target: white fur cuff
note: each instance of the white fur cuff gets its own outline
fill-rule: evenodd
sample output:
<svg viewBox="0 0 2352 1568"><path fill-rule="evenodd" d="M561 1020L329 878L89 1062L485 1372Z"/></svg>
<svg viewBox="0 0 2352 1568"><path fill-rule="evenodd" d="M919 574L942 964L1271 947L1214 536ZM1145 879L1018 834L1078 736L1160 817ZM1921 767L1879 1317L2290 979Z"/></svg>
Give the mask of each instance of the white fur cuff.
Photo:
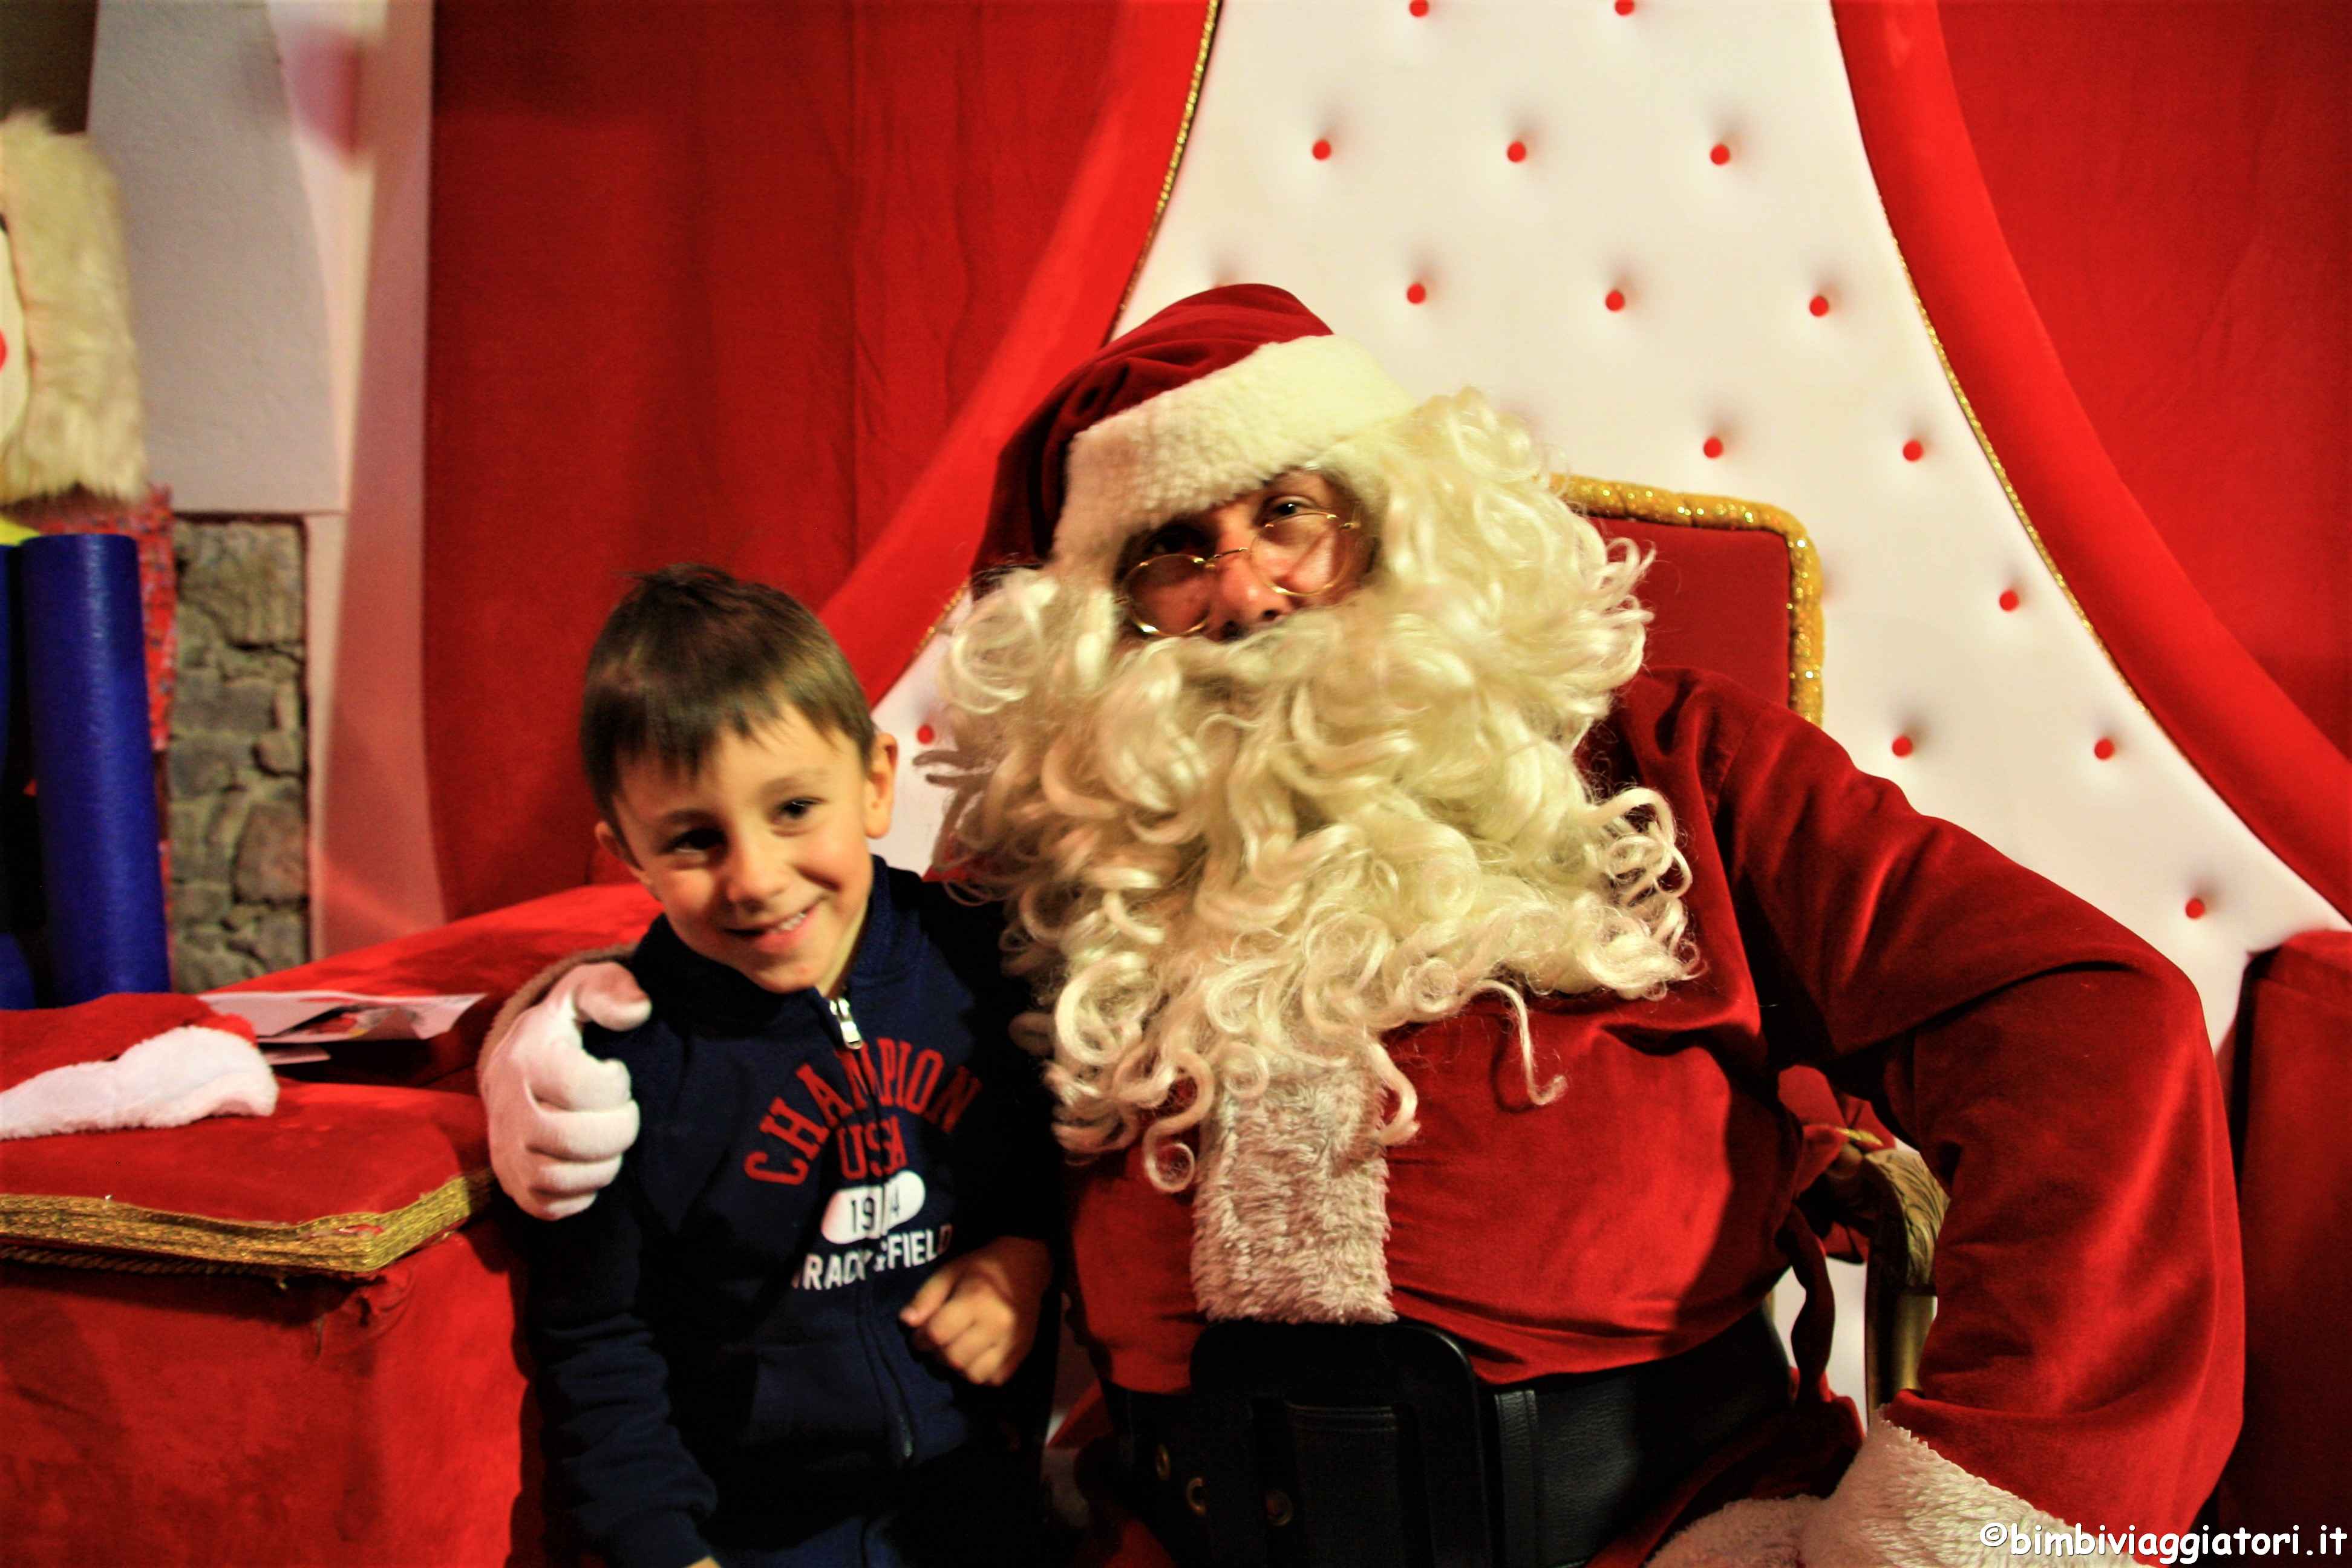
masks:
<svg viewBox="0 0 2352 1568"><path fill-rule="evenodd" d="M2074 1531L2015 1495L1949 1461L1911 1434L1882 1418L1877 1423L1831 1498L1735 1502L1684 1530L1651 1558L1647 1568L2017 1568L2063 1562L2067 1568L2135 1568L2127 1553L2102 1552L2098 1532ZM2063 1538L2067 1543L2057 1554L2011 1552L2014 1542Z"/></svg>
<svg viewBox="0 0 2352 1568"><path fill-rule="evenodd" d="M1807 1519L1822 1506L1820 1499L1802 1497L1784 1500L1734 1501L1676 1535L1649 1561L1648 1568L1806 1568L1798 1544Z"/></svg>
<svg viewBox="0 0 2352 1568"><path fill-rule="evenodd" d="M2068 1526L2015 1495L1951 1462L1900 1426L1880 1418L1833 1495L1808 1518L1801 1539L1805 1568L2016 1568L2063 1560L2072 1568L2133 1568L2129 1553L2103 1552L2096 1531L2077 1534ZM2070 1544L2063 1559L2037 1553L2013 1554L2011 1542L2067 1535ZM2078 1554L2071 1550L2076 1541L2090 1549Z"/></svg>
<svg viewBox="0 0 2352 1568"><path fill-rule="evenodd" d="M74 1064L42 1072L0 1093L0 1140L110 1129L177 1127L211 1115L270 1115L278 1099L277 1079L254 1043L236 1033L199 1026L183 1026L141 1042L113 1059Z"/></svg>

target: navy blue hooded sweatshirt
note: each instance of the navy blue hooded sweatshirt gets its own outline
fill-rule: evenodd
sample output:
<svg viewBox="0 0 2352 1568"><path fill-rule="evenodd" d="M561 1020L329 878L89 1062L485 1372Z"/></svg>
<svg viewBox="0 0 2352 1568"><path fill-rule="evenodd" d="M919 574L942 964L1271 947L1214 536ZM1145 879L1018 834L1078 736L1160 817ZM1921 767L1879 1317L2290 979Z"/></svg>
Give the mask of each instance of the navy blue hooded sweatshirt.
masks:
<svg viewBox="0 0 2352 1568"><path fill-rule="evenodd" d="M664 919L655 921L628 963L655 1005L651 1022L623 1036L591 1029L589 1049L628 1065L643 1129L614 1184L581 1215L531 1228L530 1315L563 1500L613 1568L683 1568L721 1538L783 1547L851 1514L896 1508L916 1477L960 1471L958 1452L1003 1452L1001 1392L975 1387L915 1352L897 1315L940 1261L1002 1235L1049 1238L1058 1227L1058 1161L1036 1063L1011 1044L1007 1025L1027 996L999 971L999 918L879 862L845 993L850 1029L815 989L779 995L687 949Z"/></svg>

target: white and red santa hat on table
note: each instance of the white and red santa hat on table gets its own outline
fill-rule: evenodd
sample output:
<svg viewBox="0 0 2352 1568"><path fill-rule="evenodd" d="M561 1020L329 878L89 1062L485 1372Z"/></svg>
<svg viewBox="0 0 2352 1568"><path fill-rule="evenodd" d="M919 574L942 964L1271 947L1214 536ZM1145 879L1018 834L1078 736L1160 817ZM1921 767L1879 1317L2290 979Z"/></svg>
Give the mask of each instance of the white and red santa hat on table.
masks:
<svg viewBox="0 0 2352 1568"><path fill-rule="evenodd" d="M277 1079L257 1047L249 1022L215 1012L197 997L122 994L65 1008L19 1011L0 1016L0 1140L111 1129L177 1127L213 1115L269 1115L278 1102Z"/></svg>
<svg viewBox="0 0 2352 1568"><path fill-rule="evenodd" d="M1215 288L1173 303L1107 346L1063 379L1008 443L1000 461L982 560L1045 559L1054 571L1108 586L1122 544L1142 529L1219 504L1286 470L1318 462L1346 482L1345 460L1324 462L1348 438L1411 410L1417 403L1360 345L1340 337L1286 290L1259 283Z"/></svg>

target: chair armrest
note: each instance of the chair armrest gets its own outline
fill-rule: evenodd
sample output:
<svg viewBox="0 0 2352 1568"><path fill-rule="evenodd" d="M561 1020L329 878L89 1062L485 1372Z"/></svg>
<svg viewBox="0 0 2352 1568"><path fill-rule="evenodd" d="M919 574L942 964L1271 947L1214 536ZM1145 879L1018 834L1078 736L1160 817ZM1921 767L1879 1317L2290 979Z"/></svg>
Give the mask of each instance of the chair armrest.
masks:
<svg viewBox="0 0 2352 1568"><path fill-rule="evenodd" d="M1863 1196L1859 1205L1872 1237L1865 1288L1865 1369L1868 1404L1874 1411L1901 1391L1917 1386L1918 1363L1935 1309L1934 1253L1949 1197L1916 1152L1890 1146L1864 1155L1857 1173Z"/></svg>

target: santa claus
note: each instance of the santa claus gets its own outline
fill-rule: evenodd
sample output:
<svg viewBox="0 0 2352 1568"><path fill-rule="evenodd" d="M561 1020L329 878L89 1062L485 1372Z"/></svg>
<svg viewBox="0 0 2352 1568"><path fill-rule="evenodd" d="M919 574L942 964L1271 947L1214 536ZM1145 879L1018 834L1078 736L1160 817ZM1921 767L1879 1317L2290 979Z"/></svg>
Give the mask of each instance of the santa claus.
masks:
<svg viewBox="0 0 2352 1568"><path fill-rule="evenodd" d="M2193 992L2159 956L2096 911L1906 801L1805 721L1705 674L1643 668L1642 560L1563 504L1538 442L1473 390L1419 402L1280 289L1240 285L1174 304L1074 371L1013 440L1000 471L992 538L1044 560L991 576L949 647L941 679L953 734L930 764L952 793L944 844L977 895L1004 900L1008 967L1030 981L1072 1173L1072 1305L1119 1430L1109 1480L1129 1512L1117 1551L1137 1561L1834 1565L2017 1563L2011 1541L2083 1527L2081 1557L2128 1563L2119 1533L2180 1529L2204 1500L2235 1436L2242 1353L2236 1230L2222 1108ZM1795 1202L1830 1157L1781 1105L1779 1075L1815 1066L1919 1148L1952 1198L1936 1263L1942 1306L1914 1388L1876 1411L1866 1442L1811 1363L1791 1371L1760 1308L1780 1273L1820 1250ZM625 1084L580 1051L578 1016L628 1021L626 977L593 968L570 977L485 1057L499 1179L527 1209L557 1214L588 1202L636 1131Z"/></svg>

